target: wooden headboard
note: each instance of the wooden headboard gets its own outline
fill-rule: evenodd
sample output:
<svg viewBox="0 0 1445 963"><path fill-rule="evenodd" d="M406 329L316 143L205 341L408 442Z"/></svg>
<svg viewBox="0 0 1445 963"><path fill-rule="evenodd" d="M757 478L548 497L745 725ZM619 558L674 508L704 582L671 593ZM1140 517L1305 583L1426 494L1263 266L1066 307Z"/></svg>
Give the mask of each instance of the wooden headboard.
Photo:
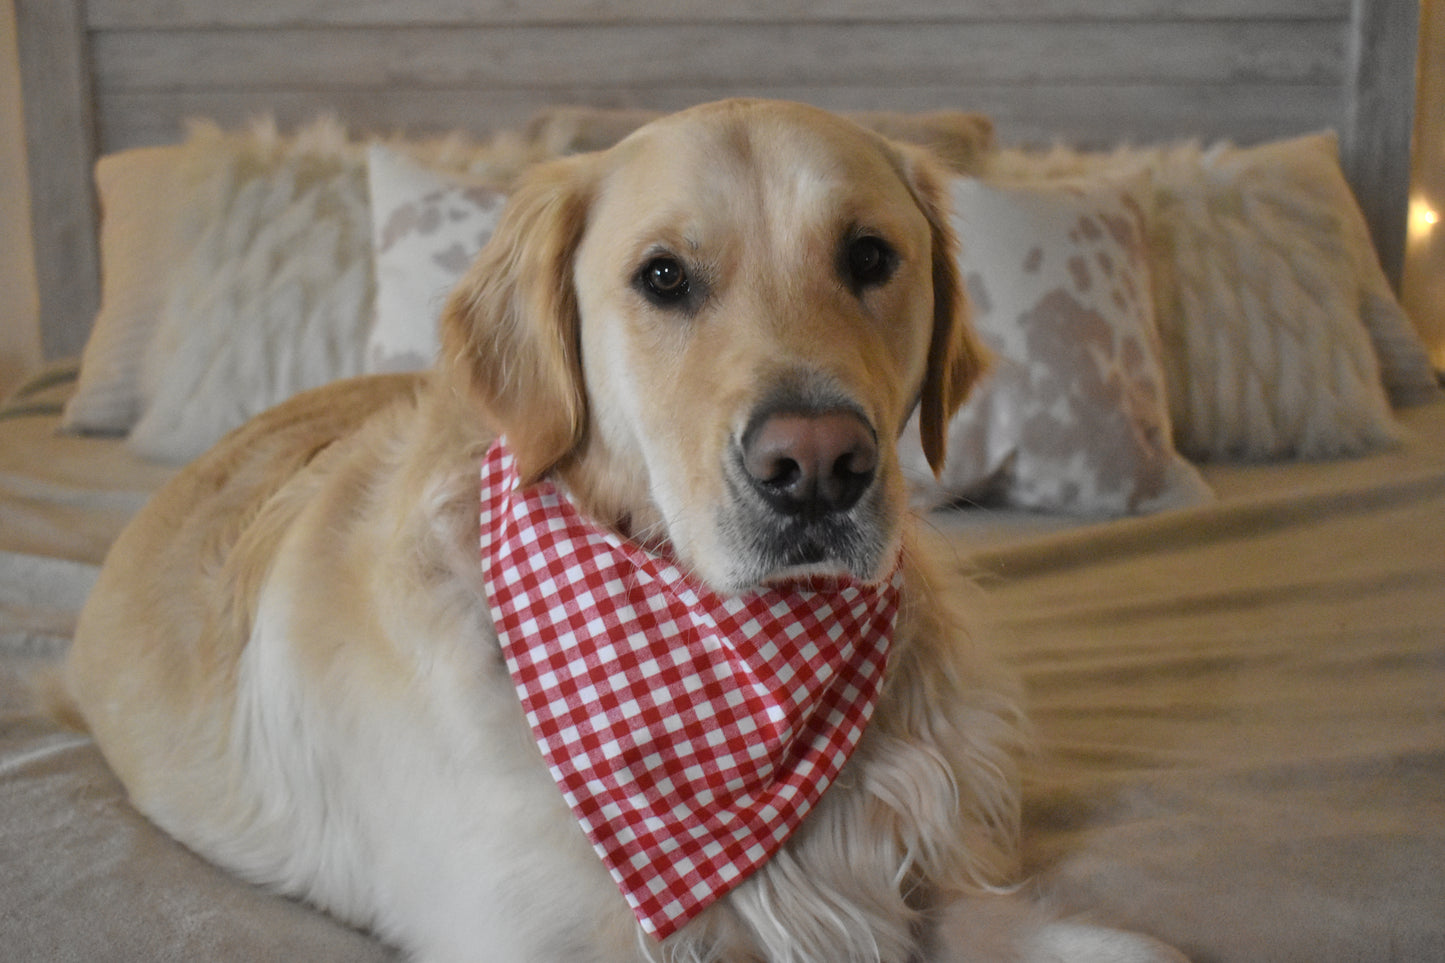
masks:
<svg viewBox="0 0 1445 963"><path fill-rule="evenodd" d="M98 153L178 139L186 117L207 116L229 125L266 112L288 126L329 110L360 130L418 132L459 128L481 133L521 124L539 107L562 104L670 109L737 94L800 99L830 108L911 110L956 107L990 112L1004 143L1063 141L1085 147L1192 137L1250 142L1333 126L1341 135L1344 166L1370 221L1386 270L1397 283L1403 256L1419 10L1416 0L741 0L168 0L15 0L43 349L49 358L81 349L98 302L97 214L90 173Z"/></svg>

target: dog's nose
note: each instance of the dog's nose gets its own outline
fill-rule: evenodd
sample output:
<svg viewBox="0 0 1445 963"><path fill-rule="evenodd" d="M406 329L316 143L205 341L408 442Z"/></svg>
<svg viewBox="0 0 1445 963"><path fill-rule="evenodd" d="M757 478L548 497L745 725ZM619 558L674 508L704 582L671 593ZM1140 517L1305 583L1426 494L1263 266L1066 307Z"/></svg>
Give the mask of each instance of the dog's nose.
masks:
<svg viewBox="0 0 1445 963"><path fill-rule="evenodd" d="M767 416L745 434L742 463L752 486L774 510L783 515L813 517L844 512L853 507L872 483L877 467L878 456L875 435L863 419L847 410L816 413L777 413Z"/></svg>

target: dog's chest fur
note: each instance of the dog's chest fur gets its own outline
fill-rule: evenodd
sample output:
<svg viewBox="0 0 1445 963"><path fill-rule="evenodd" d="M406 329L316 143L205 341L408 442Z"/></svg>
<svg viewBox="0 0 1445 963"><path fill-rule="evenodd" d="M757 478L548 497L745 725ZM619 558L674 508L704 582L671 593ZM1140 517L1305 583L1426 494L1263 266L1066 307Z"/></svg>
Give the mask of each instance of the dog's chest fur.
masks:
<svg viewBox="0 0 1445 963"><path fill-rule="evenodd" d="M254 791L248 820L214 835L212 857L251 878L267 880L391 938L426 959L470 959L485 944L497 960L643 960L635 919L563 801L535 745L498 647L480 586L480 559L460 555L456 546L476 543L469 515L451 504L468 490L458 477L437 480L425 551L383 566L395 581L353 609L356 618L383 623L390 650L359 659L344 655L346 639L369 634L342 623L317 627L297 602L312 593L351 591L349 560L383 545L380 534L352 526L343 539L325 517L298 516L259 598L251 640L238 668L237 756ZM969 670L928 638L946 627L917 623L930 606L915 601L906 607L876 719L841 776L778 856L668 941L674 959L863 960L907 960L914 950L913 920L932 887L956 888L994 868L991 821L1009 810L1006 785L959 785L964 753L1002 760L1009 733L1008 706L983 704L953 684ZM339 690L371 693L368 703L329 697ZM904 592L922 592L926 579L914 572ZM424 628L425 649L406 642Z"/></svg>

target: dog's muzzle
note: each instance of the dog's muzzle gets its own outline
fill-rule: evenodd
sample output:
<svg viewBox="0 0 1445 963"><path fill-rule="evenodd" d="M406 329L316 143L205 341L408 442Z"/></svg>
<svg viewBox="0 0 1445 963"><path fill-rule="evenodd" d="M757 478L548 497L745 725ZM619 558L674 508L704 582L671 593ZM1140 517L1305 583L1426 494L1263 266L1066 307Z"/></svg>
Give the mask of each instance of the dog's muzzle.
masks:
<svg viewBox="0 0 1445 963"><path fill-rule="evenodd" d="M760 581L799 567L835 568L864 580L876 577L888 539L878 480L880 454L875 430L860 414L846 407L796 407L763 409L752 418L736 444L729 478L733 496L730 529L741 537L741 546L752 562Z"/></svg>

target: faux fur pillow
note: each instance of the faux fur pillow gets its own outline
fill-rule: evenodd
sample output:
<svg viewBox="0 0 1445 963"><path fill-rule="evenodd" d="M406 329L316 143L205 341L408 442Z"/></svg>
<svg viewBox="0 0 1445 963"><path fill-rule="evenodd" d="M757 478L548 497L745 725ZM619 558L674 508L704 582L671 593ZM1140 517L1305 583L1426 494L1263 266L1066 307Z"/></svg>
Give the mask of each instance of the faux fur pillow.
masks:
<svg viewBox="0 0 1445 963"><path fill-rule="evenodd" d="M1362 254L1350 214L1359 215L1335 161L1333 139L1305 138L1248 150L1221 148L1202 155L1197 167L1183 158L1158 170L1157 226L1174 270L1161 287L1160 322L1180 450L1199 459L1319 458L1361 453L1393 442L1397 432L1383 383L1381 363L1362 313L1368 307L1376 324L1387 323L1382 296L1395 303L1371 249ZM1384 333L1374 341L1399 342Z"/></svg>
<svg viewBox="0 0 1445 963"><path fill-rule="evenodd" d="M1228 183L1254 196L1266 196L1272 204L1288 208L1299 221L1325 233L1330 242L1315 237L1316 245L1334 247L1336 234L1348 258L1358 287L1359 313L1379 361L1382 381L1392 404L1404 406L1424 403L1439 398L1440 390L1426 348L1395 295L1379 262L1367 223L1339 164L1338 138L1332 131L1240 149L1221 146L1208 151L1202 159L1216 183Z"/></svg>
<svg viewBox="0 0 1445 963"><path fill-rule="evenodd" d="M1173 451L1167 399L1153 318L1143 219L1135 188L1107 182L1012 187L964 177L953 183L954 223L961 240L960 269L969 289L975 326L994 355L994 366L949 427L946 466L935 483L912 431L905 435L904 466L926 501L968 500L1087 515L1117 515L1191 504L1211 497L1201 477Z"/></svg>
<svg viewBox="0 0 1445 963"><path fill-rule="evenodd" d="M376 285L375 317L367 341L365 367L369 373L414 370L431 366L438 349L437 323L447 295L494 231L506 196L500 191L475 185L462 176L442 174L378 144L368 150L368 181L370 190Z"/></svg>
<svg viewBox="0 0 1445 963"><path fill-rule="evenodd" d="M985 114L952 110L915 112L864 111L845 113L852 120L889 138L927 147L956 174L977 174L996 147L994 121ZM550 156L606 149L643 125L662 116L662 112L639 109L616 109L564 106L543 109L534 116L527 128L528 140L538 152Z"/></svg>
<svg viewBox="0 0 1445 963"><path fill-rule="evenodd" d="M198 183L225 160L208 137L194 137L185 144L127 150L99 159L94 175L102 213L100 236L102 279L101 305L83 352L78 384L63 413L62 426L67 431L125 434L142 414L140 375L143 357L164 307L171 269L190 247L184 205Z"/></svg>
<svg viewBox="0 0 1445 963"><path fill-rule="evenodd" d="M177 266L159 324L145 354L142 376L144 413L130 435L130 447L147 457L179 462L200 454L230 428L299 391L359 372L373 289L364 155L334 124L321 123L291 138L279 138L272 127L262 127L243 135L225 135L213 130L197 135L221 139L228 157L189 200L185 216L193 219L195 242Z"/></svg>
<svg viewBox="0 0 1445 963"><path fill-rule="evenodd" d="M1040 181L1081 176L1121 176L1146 170L1152 178L1151 263L1176 442L1188 456L1203 459L1319 457L1359 452L1390 443L1396 431L1385 397L1396 405L1421 403L1440 395L1426 350L1383 275L1363 217L1339 167L1335 135L1323 133L1242 149L1223 144L1204 150L1192 143L1091 155L1060 149L1048 152L1001 151L990 159L991 175Z"/></svg>

